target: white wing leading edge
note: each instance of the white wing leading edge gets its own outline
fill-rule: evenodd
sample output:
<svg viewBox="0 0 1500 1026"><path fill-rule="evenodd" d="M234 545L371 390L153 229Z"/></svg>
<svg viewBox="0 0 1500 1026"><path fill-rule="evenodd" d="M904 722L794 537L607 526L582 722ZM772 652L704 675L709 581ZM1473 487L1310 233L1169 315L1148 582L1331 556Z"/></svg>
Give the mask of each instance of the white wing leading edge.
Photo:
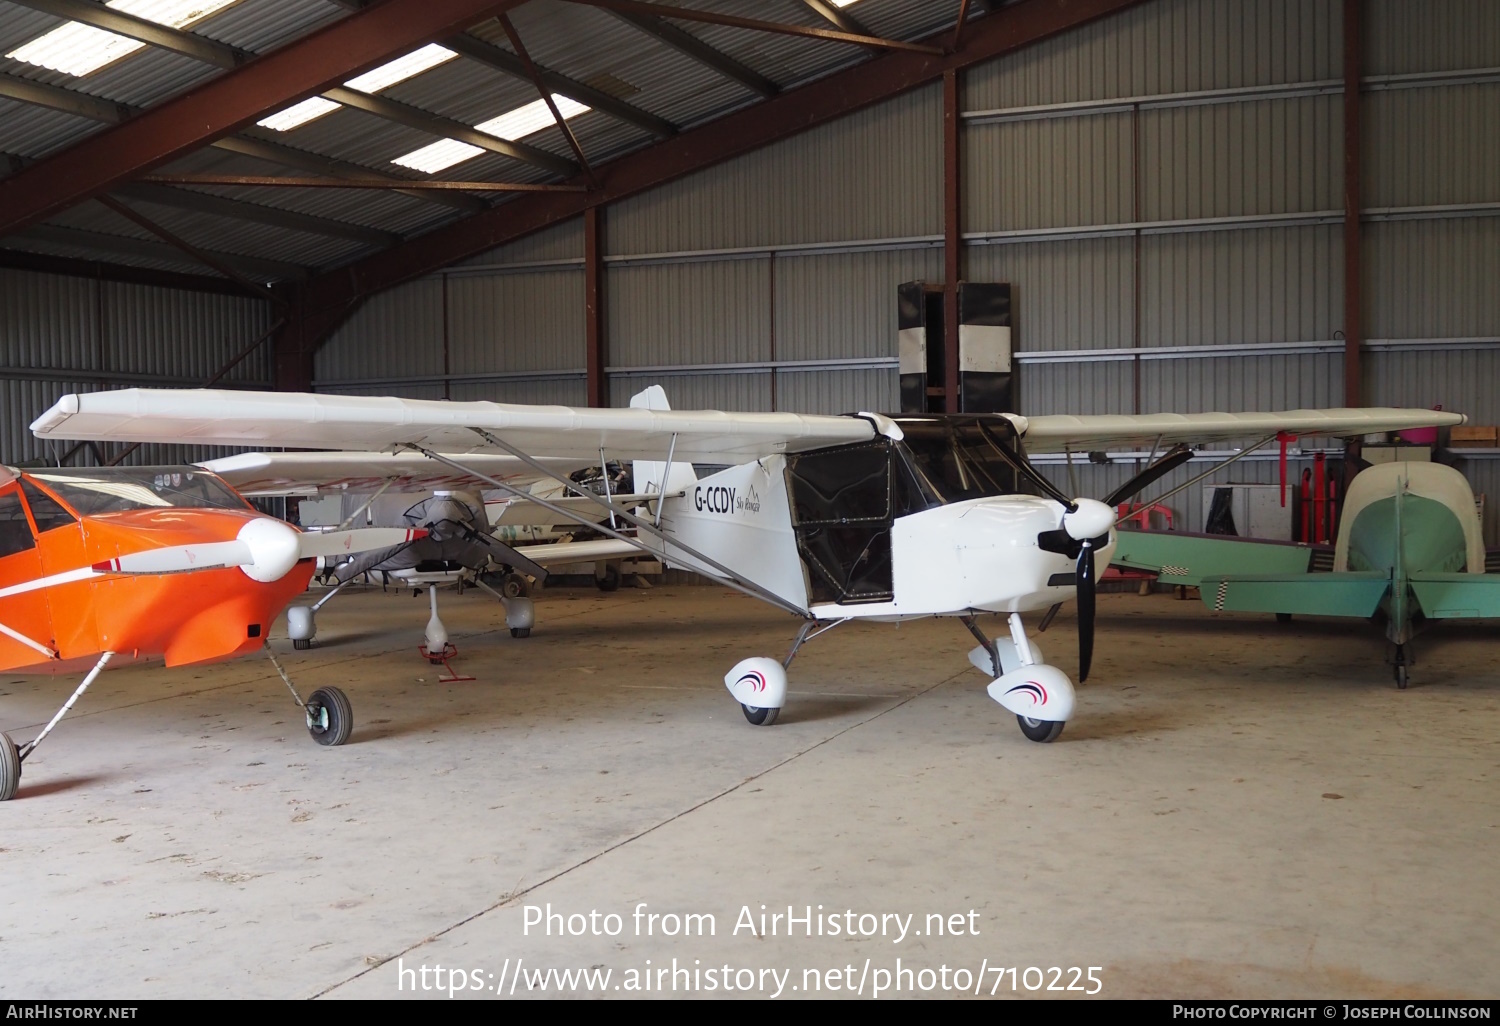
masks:
<svg viewBox="0 0 1500 1026"><path fill-rule="evenodd" d="M1014 419L1025 422L1024 439L1027 452L1080 452L1130 444L1145 447L1157 442L1164 448L1181 442L1190 444L1237 440L1254 441L1279 432L1311 437L1341 437L1428 427L1460 426L1467 421L1463 414L1417 409L1383 408L1348 408L1254 413L1221 413L1070 416L1057 414Z"/></svg>
<svg viewBox="0 0 1500 1026"><path fill-rule="evenodd" d="M389 452L411 444L442 453L497 452L477 432L486 431L530 455L597 461L601 447L613 458L663 458L676 439L674 460L695 463L743 463L774 453L806 450L874 438L873 425L859 418L793 414L511 405L484 401L456 402L375 397L245 391L130 389L65 396L31 425L36 437L78 440L155 441L271 448L285 447Z"/></svg>

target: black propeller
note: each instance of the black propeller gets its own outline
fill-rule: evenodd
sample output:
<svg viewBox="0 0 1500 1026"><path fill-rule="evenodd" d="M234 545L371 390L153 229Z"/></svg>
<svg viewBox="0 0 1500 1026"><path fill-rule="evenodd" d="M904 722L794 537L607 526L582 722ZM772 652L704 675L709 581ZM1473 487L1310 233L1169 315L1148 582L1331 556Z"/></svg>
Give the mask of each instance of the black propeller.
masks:
<svg viewBox="0 0 1500 1026"><path fill-rule="evenodd" d="M1091 667L1094 639L1097 576L1094 553L1098 545L1108 541L1108 529L1101 536L1077 539L1073 542L1078 546L1075 579L1079 634L1079 683L1086 681ZM1185 445L1178 445L1109 494L1102 502L1106 507L1114 507L1134 497L1151 484L1191 459L1192 451ZM1075 501L1066 505L1068 515L1077 512L1082 503ZM1060 534L1069 535L1066 527Z"/></svg>
<svg viewBox="0 0 1500 1026"><path fill-rule="evenodd" d="M1079 644L1079 684L1087 680L1091 664L1094 640L1096 582L1094 556L1094 539L1082 539L1076 565L1076 597L1078 616Z"/></svg>
<svg viewBox="0 0 1500 1026"><path fill-rule="evenodd" d="M1160 458L1132 477L1102 500L1107 505L1116 506L1127 500L1132 499L1148 486L1190 460L1193 454L1191 449L1182 443L1167 452Z"/></svg>

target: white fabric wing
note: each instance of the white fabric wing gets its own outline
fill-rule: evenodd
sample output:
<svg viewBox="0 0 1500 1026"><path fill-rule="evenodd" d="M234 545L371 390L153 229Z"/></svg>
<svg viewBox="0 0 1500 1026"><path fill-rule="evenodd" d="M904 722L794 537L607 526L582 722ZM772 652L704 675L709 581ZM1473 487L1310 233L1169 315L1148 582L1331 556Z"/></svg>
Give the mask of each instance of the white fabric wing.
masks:
<svg viewBox="0 0 1500 1026"><path fill-rule="evenodd" d="M1224 413L1068 416L1048 415L1025 418L1024 444L1028 452L1088 451L1128 445L1148 447L1159 439L1162 448L1181 442L1190 444L1237 440L1256 441L1281 431L1308 437L1342 437L1399 430L1462 425L1467 419L1461 414L1419 409L1375 408L1348 408L1257 413Z"/></svg>
<svg viewBox="0 0 1500 1026"><path fill-rule="evenodd" d="M371 493L390 482L394 492L424 492L439 489L462 489L478 491L494 487L486 481L459 472L417 453L335 452L253 452L206 461L197 465L216 474L246 497L309 496L330 492ZM542 476L514 456L475 453L461 456L463 464L474 471L518 487L524 487ZM596 456L592 461L544 459L543 464L564 475L598 462Z"/></svg>
<svg viewBox="0 0 1500 1026"><path fill-rule="evenodd" d="M740 463L778 452L800 451L874 438L872 424L859 418L778 413L746 413L513 405L488 402L454 402L377 397L243 391L130 389L65 396L31 425L38 438L235 445L256 448L318 448L380 452L412 444L443 453L496 452L474 429L487 431L530 455L596 460L602 446L610 458L663 459L676 435L675 460L702 463Z"/></svg>

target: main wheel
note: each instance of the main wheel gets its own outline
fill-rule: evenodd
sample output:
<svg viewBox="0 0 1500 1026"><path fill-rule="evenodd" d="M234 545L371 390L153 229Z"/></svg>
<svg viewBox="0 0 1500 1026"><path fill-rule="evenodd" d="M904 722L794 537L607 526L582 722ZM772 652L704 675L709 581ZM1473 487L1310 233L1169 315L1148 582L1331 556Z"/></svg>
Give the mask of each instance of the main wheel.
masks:
<svg viewBox="0 0 1500 1026"><path fill-rule="evenodd" d="M319 745L334 746L345 744L352 730L353 721L351 704L343 691L335 686L317 689L310 697L306 706L307 727L312 737Z"/></svg>
<svg viewBox="0 0 1500 1026"><path fill-rule="evenodd" d="M8 734L0 733L0 801L7 801L13 798L17 790L22 770L22 765L17 746Z"/></svg>
<svg viewBox="0 0 1500 1026"><path fill-rule="evenodd" d="M1408 668L1406 664L1401 663L1394 666L1394 674L1397 688L1401 690L1407 689L1409 680L1408 675Z"/></svg>
<svg viewBox="0 0 1500 1026"><path fill-rule="evenodd" d="M779 708L773 707L752 707L742 703L741 707L746 719L750 724L760 726L769 726L774 724L779 713Z"/></svg>
<svg viewBox="0 0 1500 1026"><path fill-rule="evenodd" d="M619 566L614 564L605 565L602 576L596 577L596 585L601 591L610 592L618 591L621 581L621 574Z"/></svg>
<svg viewBox="0 0 1500 1026"><path fill-rule="evenodd" d="M1066 721L1050 721L1034 719L1018 715L1017 719L1022 733L1029 739L1035 742L1046 743L1054 741L1062 732Z"/></svg>
<svg viewBox="0 0 1500 1026"><path fill-rule="evenodd" d="M299 650L306 650L311 648L311 639L294 639L293 642L294 649Z"/></svg>
<svg viewBox="0 0 1500 1026"><path fill-rule="evenodd" d="M528 626L521 628L510 628L510 633L513 638L524 638L529 637L531 630Z"/></svg>

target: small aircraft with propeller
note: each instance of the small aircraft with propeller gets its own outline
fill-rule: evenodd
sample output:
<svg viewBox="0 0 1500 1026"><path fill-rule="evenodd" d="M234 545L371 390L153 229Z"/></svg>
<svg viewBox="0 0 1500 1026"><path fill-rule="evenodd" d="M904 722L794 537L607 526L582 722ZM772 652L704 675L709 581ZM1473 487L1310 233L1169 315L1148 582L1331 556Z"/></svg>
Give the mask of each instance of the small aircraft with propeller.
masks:
<svg viewBox="0 0 1500 1026"><path fill-rule="evenodd" d="M1191 458L1187 443L1260 437L1263 446L1285 431L1308 436L1340 436L1464 423L1462 415L1424 410L1357 409L1278 412L1025 417L1011 414L827 415L670 410L662 388L653 385L620 409L241 391L136 389L65 396L31 426L39 439L156 441L417 454L520 497L523 491L478 468L478 459L508 454L545 477L569 484L545 459L632 459L635 489L660 496L644 510L580 491L577 497L613 514L603 532L774 605L803 621L786 657L751 656L730 669L723 682L751 725L771 725L787 701L787 669L804 642L851 619L891 621L932 616L957 617L981 643L970 658L993 679L986 689L1033 741L1053 741L1075 710L1075 689L1066 672L1045 662L1023 627L1022 614L1078 600L1080 683L1092 660L1097 570L1111 559L1116 545L1114 506ZM1105 500L1067 496L1031 466L1026 450L1080 452L1128 441L1153 447L1149 465ZM1010 638L989 639L976 621L981 613L1007 616ZM537 504L569 520L565 507L531 495ZM700 477L694 465L725 467Z"/></svg>
<svg viewBox="0 0 1500 1026"><path fill-rule="evenodd" d="M502 542L495 531L502 526L518 537L544 533L559 517L530 500L505 496L493 502L483 496L487 483L417 454L338 452L247 452L198 463L250 498L342 497L340 531L359 521L372 526L421 528L423 537L327 563L323 577L334 586L314 602L294 604L287 609L287 631L296 649L309 649L316 637L316 614L360 575L377 575L382 582L429 592L429 614L419 652L429 663L447 668L442 684L474 679L455 672L450 662L458 652L438 612L438 590L445 587L476 587L501 601L512 638L528 637L535 623L535 606L528 594L532 583L542 584L553 566L641 555L637 545L611 538L524 544ZM533 489L551 482L514 457L473 455L472 467L515 488ZM585 500L564 496L552 500L580 519L605 520L609 515ZM587 478L588 461L549 459L543 463L553 473ZM611 494L614 502L653 501L654 495ZM485 581L498 576L498 588Z"/></svg>
<svg viewBox="0 0 1500 1026"><path fill-rule="evenodd" d="M89 668L82 682L36 737L22 746L0 732L0 801L14 797L24 763L115 657L163 657L168 667L210 662L263 649L304 713L310 734L320 745L343 745L352 727L352 709L346 695L336 687L319 687L304 702L266 641L272 622L307 585L319 558L334 559L419 538L421 529L372 529L307 534L260 512L209 471L194 466L18 469L0 466L0 670Z"/></svg>
<svg viewBox="0 0 1500 1026"><path fill-rule="evenodd" d="M1162 583L1199 587L1202 601L1215 611L1273 613L1286 622L1295 614L1368 618L1381 624L1389 646L1387 658L1398 688L1406 689L1413 660L1412 638L1432 620L1500 617L1500 551L1486 552L1474 495L1468 481L1456 469L1435 463L1398 461L1367 466L1353 478L1346 495L1333 547L1212 535L1146 531L1122 531L1112 560L1120 566L1156 571Z"/></svg>

